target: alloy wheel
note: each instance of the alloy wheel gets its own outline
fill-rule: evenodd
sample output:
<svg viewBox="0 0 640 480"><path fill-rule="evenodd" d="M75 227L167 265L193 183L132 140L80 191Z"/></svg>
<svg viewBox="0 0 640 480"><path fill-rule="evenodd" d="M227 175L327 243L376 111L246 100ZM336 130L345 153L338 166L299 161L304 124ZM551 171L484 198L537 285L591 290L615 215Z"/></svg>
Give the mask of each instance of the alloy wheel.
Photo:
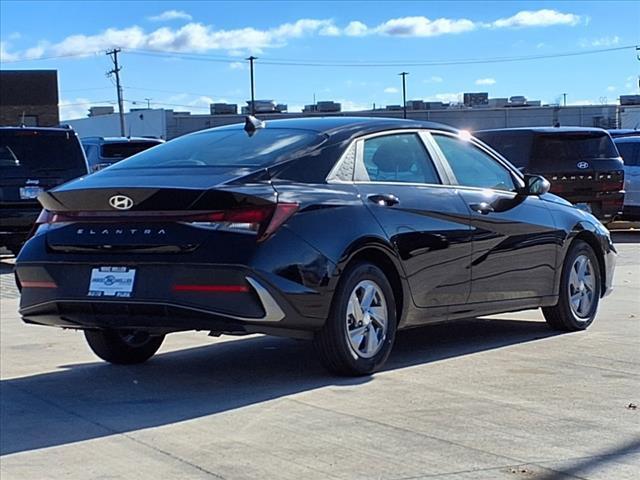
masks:
<svg viewBox="0 0 640 480"><path fill-rule="evenodd" d="M384 294L380 286L370 280L363 280L357 284L350 295L346 313L347 338L352 351L361 358L371 358L379 352L386 338L388 325L388 315L387 306Z"/></svg>

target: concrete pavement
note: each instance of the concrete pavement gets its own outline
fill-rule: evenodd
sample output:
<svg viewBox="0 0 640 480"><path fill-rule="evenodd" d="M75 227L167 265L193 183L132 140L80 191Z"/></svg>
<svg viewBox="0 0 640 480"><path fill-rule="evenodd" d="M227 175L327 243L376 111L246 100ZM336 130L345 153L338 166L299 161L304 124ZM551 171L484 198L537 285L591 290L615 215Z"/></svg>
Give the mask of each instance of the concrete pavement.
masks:
<svg viewBox="0 0 640 480"><path fill-rule="evenodd" d="M385 371L368 378L344 379L326 375L306 342L258 336L212 339L200 332L170 335L158 355L145 365L132 367L110 366L94 358L80 333L21 324L16 313L17 300L6 261L0 271L2 302L0 333L0 479L92 478L357 479L614 479L640 479L640 410L628 407L640 403L640 233L619 233L615 237L620 253L614 293L603 301L598 319L587 332L560 335L547 329L540 312L534 311L433 326L401 333Z"/></svg>

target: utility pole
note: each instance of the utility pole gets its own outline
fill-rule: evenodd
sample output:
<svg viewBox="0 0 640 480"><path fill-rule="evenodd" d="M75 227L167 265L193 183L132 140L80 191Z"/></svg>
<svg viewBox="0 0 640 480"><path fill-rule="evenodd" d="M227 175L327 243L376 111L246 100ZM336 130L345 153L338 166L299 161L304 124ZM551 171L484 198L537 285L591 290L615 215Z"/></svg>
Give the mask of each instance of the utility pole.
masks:
<svg viewBox="0 0 640 480"><path fill-rule="evenodd" d="M108 72L108 75L115 75L116 81L117 94L119 114L121 136L124 137L125 135L125 123L124 119L123 98L122 87L120 83L120 78L119 73L121 69L118 62L118 54L122 50L119 48L115 48L105 53L110 56L114 64L114 68Z"/></svg>
<svg viewBox="0 0 640 480"><path fill-rule="evenodd" d="M405 119L407 118L406 97L406 76L410 73L402 71L404 72L402 72L397 75L402 76L402 81L403 101L403 118Z"/></svg>
<svg viewBox="0 0 640 480"><path fill-rule="evenodd" d="M151 98L145 98L145 100L147 103L147 109L150 110L150 104Z"/></svg>
<svg viewBox="0 0 640 480"><path fill-rule="evenodd" d="M258 58L252 55L246 59L250 62L250 71L251 93L251 116L255 115L255 106L254 83L254 61Z"/></svg>
<svg viewBox="0 0 640 480"><path fill-rule="evenodd" d="M563 93L562 96L563 94L563 106L566 107L567 105L567 93Z"/></svg>

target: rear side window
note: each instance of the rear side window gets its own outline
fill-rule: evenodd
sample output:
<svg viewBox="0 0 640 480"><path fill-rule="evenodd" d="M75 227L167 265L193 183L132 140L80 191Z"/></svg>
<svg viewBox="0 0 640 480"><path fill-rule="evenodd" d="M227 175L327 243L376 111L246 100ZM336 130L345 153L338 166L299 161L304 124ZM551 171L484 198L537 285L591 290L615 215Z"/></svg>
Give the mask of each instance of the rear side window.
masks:
<svg viewBox="0 0 640 480"><path fill-rule="evenodd" d="M433 138L440 148L455 175L458 185L499 190L512 191L516 189L511 173L495 159L468 141L449 136L433 134Z"/></svg>
<svg viewBox="0 0 640 480"><path fill-rule="evenodd" d="M435 184L440 182L433 163L426 150L422 141L417 134L405 134L389 135L371 138L364 141L364 164L367 176L357 180L371 181L417 183L424 183Z"/></svg>
<svg viewBox="0 0 640 480"><path fill-rule="evenodd" d="M52 176L70 179L87 173L84 155L80 144L76 136L71 132L53 132L15 129L0 131L0 177L32 177L36 178Z"/></svg>
<svg viewBox="0 0 640 480"><path fill-rule="evenodd" d="M640 166L640 142L620 142L616 144L617 148L626 166Z"/></svg>
<svg viewBox="0 0 640 480"><path fill-rule="evenodd" d="M255 167L273 164L282 159L311 152L323 142L325 137L317 132L304 130L271 128L258 129L251 136L241 129L232 129L212 130L184 136L140 153L115 165L110 169L117 169L159 167L191 168L206 167Z"/></svg>
<svg viewBox="0 0 640 480"><path fill-rule="evenodd" d="M529 165L529 159L531 151L532 140L533 136L529 133L525 132L478 132L474 135L482 141L491 147L518 168L527 168Z"/></svg>
<svg viewBox="0 0 640 480"><path fill-rule="evenodd" d="M115 161L124 159L148 149L158 144L154 142L127 142L125 143L106 143L101 148L101 157Z"/></svg>
<svg viewBox="0 0 640 480"><path fill-rule="evenodd" d="M532 150L532 161L538 165L548 167L573 165L580 160L592 160L614 158L618 157L618 153L611 138L605 133L599 134L564 133L560 134L536 134Z"/></svg>

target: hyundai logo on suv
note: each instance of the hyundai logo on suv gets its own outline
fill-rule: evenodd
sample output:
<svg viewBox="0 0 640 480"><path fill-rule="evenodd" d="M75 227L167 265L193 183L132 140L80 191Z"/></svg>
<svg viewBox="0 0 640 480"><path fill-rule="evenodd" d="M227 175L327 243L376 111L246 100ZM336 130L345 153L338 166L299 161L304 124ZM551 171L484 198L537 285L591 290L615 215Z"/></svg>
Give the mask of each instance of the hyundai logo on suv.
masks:
<svg viewBox="0 0 640 480"><path fill-rule="evenodd" d="M578 169L585 169L589 168L589 163L585 161L580 161L582 162L578 162L576 165Z"/></svg>
<svg viewBox="0 0 640 480"><path fill-rule="evenodd" d="M114 208L120 210L127 210L133 207L133 201L131 198L124 195L113 195L109 200L109 204Z"/></svg>

